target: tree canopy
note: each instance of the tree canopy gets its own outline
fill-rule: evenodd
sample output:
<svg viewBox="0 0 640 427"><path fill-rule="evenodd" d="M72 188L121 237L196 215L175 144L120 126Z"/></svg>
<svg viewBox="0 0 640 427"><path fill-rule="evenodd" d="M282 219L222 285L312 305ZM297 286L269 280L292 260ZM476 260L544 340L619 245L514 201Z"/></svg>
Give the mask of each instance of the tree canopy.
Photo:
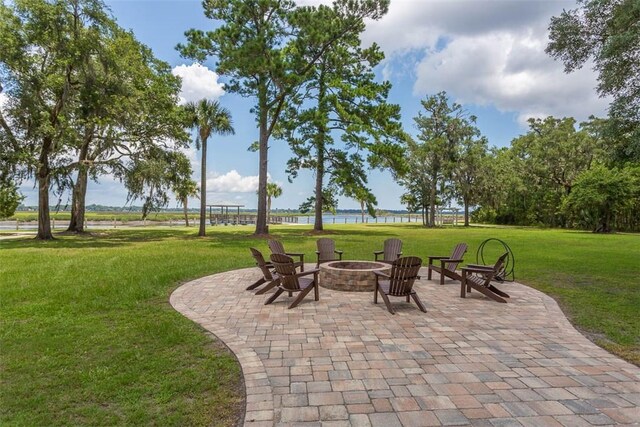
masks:
<svg viewBox="0 0 640 427"><path fill-rule="evenodd" d="M253 109L259 129L258 148L259 156L258 213L255 234L268 234L267 213L268 142L279 120L286 101L294 94L323 53L336 42L354 32L359 33L363 17L374 19L388 9L388 0L335 0L342 19L336 20L324 20L323 8L309 7L296 8L295 3L289 0L203 0L205 16L221 24L211 31L191 29L186 32L187 42L177 47L183 56L201 61L211 56L216 59L218 73L230 77L229 91L257 99ZM312 47L317 49L314 54L308 52Z"/></svg>
<svg viewBox="0 0 640 427"><path fill-rule="evenodd" d="M406 204L414 210L422 210L424 223L431 227L435 226L436 206L454 195L454 188L451 187L454 170L458 161L466 160L468 173L476 170L475 157L464 145L472 146L479 144L474 140L480 135L475 125L476 118L468 113L460 104L450 102L446 91L434 95L428 96L421 102L423 109L414 120L418 130L417 140L410 140L407 144L409 164L401 182L409 191L402 197ZM458 167L458 189L462 199L470 202L470 191L464 184L475 179L468 174L463 177ZM486 147L482 143L474 149ZM428 209L428 215L424 214Z"/></svg>
<svg viewBox="0 0 640 427"><path fill-rule="evenodd" d="M571 72L593 61L595 69L599 76L598 92L603 96L609 95L614 98L609 110L610 120L608 127L612 143L616 144L616 156L622 160L640 161L640 24L640 3L636 0L578 0L578 8L564 11L560 16L552 18L550 25L550 41L546 50L551 56L562 61L567 72Z"/></svg>
<svg viewBox="0 0 640 427"><path fill-rule="evenodd" d="M373 69L385 57L376 44L365 48L361 46L360 34L365 28L364 21L361 17L357 26L360 31L353 31L343 36L326 49L323 45L312 45L313 41L305 41L308 60L317 57L300 88L287 104L279 130L291 146L294 156L289 160L287 170L291 178L295 178L301 168L314 171L316 182L313 198L315 214L314 230L323 230L322 214L325 210L323 204L325 198L321 195L328 191L356 198L365 203L370 213L375 214L376 198L367 186L367 167L390 167L394 172L401 169L404 152L399 142L405 140L400 121L400 106L386 103L391 84L387 81L377 83ZM345 19L356 21L352 16L343 16L341 3L334 3L333 8L321 6L316 10L322 21L341 28L347 24L335 24ZM303 25L316 24L316 20L311 20ZM313 33L310 29L303 33Z"/></svg>
<svg viewBox="0 0 640 427"><path fill-rule="evenodd" d="M14 166L13 178L19 180L33 176L37 180L39 196L38 239L52 239L49 215L49 192L52 188L60 194L72 187L72 219L70 227L73 231L82 231L87 180L108 173L124 180L132 159L142 160L142 153L152 153L151 146L171 150L185 140L184 126L176 104L181 81L172 75L168 64L157 60L149 49L137 41L132 34L118 27L101 0L56 1L33 0L17 0L9 5L0 4L0 74L7 100L0 113L1 138L11 148L1 151L2 156L10 156Z"/></svg>

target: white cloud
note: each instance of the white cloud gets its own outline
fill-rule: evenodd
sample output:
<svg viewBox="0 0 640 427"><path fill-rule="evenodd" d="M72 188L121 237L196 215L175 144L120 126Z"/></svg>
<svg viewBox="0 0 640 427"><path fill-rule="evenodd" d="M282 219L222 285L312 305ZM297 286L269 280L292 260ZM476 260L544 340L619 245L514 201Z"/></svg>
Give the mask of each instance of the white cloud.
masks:
<svg viewBox="0 0 640 427"><path fill-rule="evenodd" d="M461 104L494 105L498 110L519 112L519 122L526 122L527 118L551 115L558 116L573 116L581 120L592 114L604 114L609 100L599 98L594 89L597 81L589 66L569 75L564 73L562 67L544 53L545 40L531 31L526 33L495 32L483 35L463 36L454 39L443 49L437 52L431 52L417 65L414 94L420 97L443 90L452 94Z"/></svg>
<svg viewBox="0 0 640 427"><path fill-rule="evenodd" d="M181 65L177 66L172 69L173 74L182 78L182 86L180 94L180 103L184 104L188 102L194 102L205 98L214 100L220 98L225 92L223 83L218 82L218 74L204 66L199 64L192 64L190 65Z"/></svg>
<svg viewBox="0 0 640 427"><path fill-rule="evenodd" d="M551 16L573 6L576 2L565 0L548 1L542 0L488 0L484 1L472 0L395 0L390 3L389 12L381 20L369 22L364 37L365 43L377 42L388 55L400 53L410 49L422 49L426 47L433 47L444 38L468 35L484 34L493 31L516 31L535 23L544 23L545 29Z"/></svg>
<svg viewBox="0 0 640 427"><path fill-rule="evenodd" d="M393 0L390 5L389 13L379 21L368 23L363 39L365 46L375 41L379 43L387 57L382 69L383 76L392 81L411 79L414 83L414 96L419 97L445 90L458 102L465 104L489 105L505 112L516 112L521 123L529 117L537 117L541 115L574 116L579 119L585 119L591 114L604 115L609 101L598 97L595 87L597 83L595 72L587 66L577 72L568 75L564 73L563 64L550 58L544 51L548 41L548 27L551 17L558 15L565 9L576 7L575 1L513 0L450 0L446 1L426 0Z"/></svg>
<svg viewBox="0 0 640 427"><path fill-rule="evenodd" d="M222 175L213 173L211 177L207 178L207 191L214 193L227 193L231 192L246 193L257 191L259 176L241 176L236 170L232 170Z"/></svg>

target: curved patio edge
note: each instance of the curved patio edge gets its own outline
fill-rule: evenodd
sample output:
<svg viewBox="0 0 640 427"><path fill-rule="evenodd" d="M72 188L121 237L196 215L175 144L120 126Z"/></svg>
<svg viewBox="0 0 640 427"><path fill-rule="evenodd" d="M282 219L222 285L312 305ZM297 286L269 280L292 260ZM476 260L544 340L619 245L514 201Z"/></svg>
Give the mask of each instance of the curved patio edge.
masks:
<svg viewBox="0 0 640 427"><path fill-rule="evenodd" d="M573 326L553 298L531 287L515 282L504 287L512 297L508 304L495 303L475 292L464 299L459 297L460 284L437 285L439 277L415 283L429 313L423 314L412 304L397 302L397 315L391 315L381 306L374 306L368 293L348 293L321 288L320 301L306 300L295 309L287 310L286 296L267 306L263 304L268 295L258 296L243 289L261 275L255 267L215 274L185 283L171 293L170 302L175 309L219 338L237 357L245 380L246 402L244 426L264 426L330 422L337 425L394 426L509 423L529 425L634 424L640 417L640 369L596 345Z"/></svg>

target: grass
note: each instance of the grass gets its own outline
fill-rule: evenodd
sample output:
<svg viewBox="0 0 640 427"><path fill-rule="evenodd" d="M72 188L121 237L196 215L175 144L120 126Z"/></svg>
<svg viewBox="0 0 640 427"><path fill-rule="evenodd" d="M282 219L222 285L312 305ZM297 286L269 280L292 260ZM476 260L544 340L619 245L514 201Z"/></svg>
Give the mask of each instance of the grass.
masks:
<svg viewBox="0 0 640 427"><path fill-rule="evenodd" d="M194 229L175 228L106 230L95 236L63 236L51 243L20 239L0 241L0 354L2 361L0 397L0 425L136 424L189 425L234 425L242 408L241 371L233 356L219 342L169 307L169 294L182 282L205 275L253 265L248 249L251 245L266 251L265 240L250 237L251 227L210 227L208 238L196 238ZM422 256L449 253L455 243L466 240L470 248L466 261L475 262L475 251L484 238L500 237L510 245L516 257L516 279L543 291L557 299L574 324L602 346L636 364L640 364L640 291L638 254L640 250L640 235L605 235L555 230L480 227L427 230L413 224L391 225L341 225L327 228L347 257L369 259L385 238L398 237L404 240L404 253ZM316 241L308 226L272 226L272 235L282 239L289 250L305 252L311 261ZM486 246L490 257L496 257L500 248Z"/></svg>

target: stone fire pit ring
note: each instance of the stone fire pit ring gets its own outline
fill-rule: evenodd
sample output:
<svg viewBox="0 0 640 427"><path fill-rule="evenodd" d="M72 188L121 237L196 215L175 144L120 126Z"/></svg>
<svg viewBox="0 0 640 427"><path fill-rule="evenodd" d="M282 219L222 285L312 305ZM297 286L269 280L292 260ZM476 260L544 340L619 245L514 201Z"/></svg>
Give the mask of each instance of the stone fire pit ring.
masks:
<svg viewBox="0 0 640 427"><path fill-rule="evenodd" d="M325 263L320 265L319 282L320 287L341 291L358 292L373 291L375 288L375 275L372 271L377 271L389 273L391 269L391 265L385 263L372 261L350 260L342 260Z"/></svg>

